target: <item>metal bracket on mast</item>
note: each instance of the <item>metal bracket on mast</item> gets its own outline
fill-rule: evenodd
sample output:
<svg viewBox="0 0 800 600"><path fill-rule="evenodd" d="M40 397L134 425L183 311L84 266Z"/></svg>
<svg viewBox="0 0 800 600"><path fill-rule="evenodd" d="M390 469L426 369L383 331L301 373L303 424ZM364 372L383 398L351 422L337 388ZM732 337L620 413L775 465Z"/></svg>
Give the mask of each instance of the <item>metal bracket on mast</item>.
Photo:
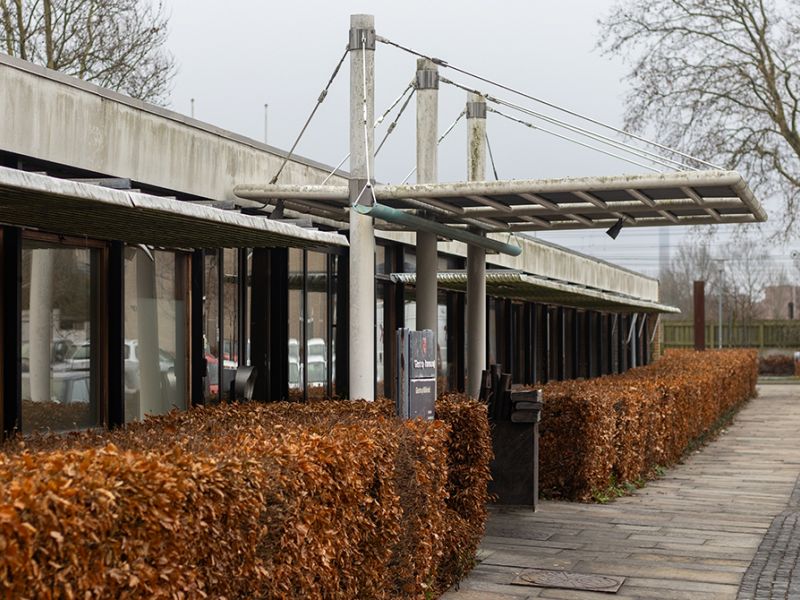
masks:
<svg viewBox="0 0 800 600"><path fill-rule="evenodd" d="M362 43L364 44L363 49L368 50L375 50L376 46L376 37L374 29L354 28L349 29L349 44L348 46L350 50L362 50Z"/></svg>

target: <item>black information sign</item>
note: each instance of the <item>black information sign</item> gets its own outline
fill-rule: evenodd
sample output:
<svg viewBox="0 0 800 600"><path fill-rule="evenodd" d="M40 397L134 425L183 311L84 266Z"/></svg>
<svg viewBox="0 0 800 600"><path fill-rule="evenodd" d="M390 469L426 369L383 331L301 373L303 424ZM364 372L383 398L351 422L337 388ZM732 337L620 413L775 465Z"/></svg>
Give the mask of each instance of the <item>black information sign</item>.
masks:
<svg viewBox="0 0 800 600"><path fill-rule="evenodd" d="M433 421L436 393L436 354L434 334L431 330L416 331L405 328L397 330L398 382L396 407L398 416L402 418L420 418Z"/></svg>

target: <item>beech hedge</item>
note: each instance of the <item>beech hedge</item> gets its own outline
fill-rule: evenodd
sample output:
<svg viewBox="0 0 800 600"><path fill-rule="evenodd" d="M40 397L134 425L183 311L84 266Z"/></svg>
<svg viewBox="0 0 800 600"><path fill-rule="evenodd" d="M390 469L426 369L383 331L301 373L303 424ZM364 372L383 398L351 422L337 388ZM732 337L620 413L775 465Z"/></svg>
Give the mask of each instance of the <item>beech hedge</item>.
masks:
<svg viewBox="0 0 800 600"><path fill-rule="evenodd" d="M679 460L693 442L713 429L721 418L755 395L758 370L756 350L717 350L702 352L686 350L669 350L658 362L617 375L584 380L552 382L543 386L544 405L540 430L540 490L551 497L579 500L586 500L615 483L632 482L648 477L656 466L667 466Z"/></svg>
<svg viewBox="0 0 800 600"><path fill-rule="evenodd" d="M160 416L119 430L11 440L0 451L0 598L423 598L447 589L470 569L484 525L491 444L485 406L460 396L447 396L437 401L437 420L431 422L395 420L391 402L336 402L223 405Z"/></svg>

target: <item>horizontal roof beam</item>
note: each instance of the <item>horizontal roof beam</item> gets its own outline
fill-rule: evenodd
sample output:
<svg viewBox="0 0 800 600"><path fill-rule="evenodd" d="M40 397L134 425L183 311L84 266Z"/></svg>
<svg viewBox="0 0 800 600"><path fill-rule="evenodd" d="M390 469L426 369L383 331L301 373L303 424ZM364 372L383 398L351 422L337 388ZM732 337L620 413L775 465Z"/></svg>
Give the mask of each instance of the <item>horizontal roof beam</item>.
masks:
<svg viewBox="0 0 800 600"><path fill-rule="evenodd" d="M649 212L655 210L677 210L689 208L699 208L693 201L686 199L659 201L652 206L646 205L636 201L624 201L609 203L608 208L617 212ZM535 216L564 215L578 211L585 212L595 211L594 207L583 204L569 203L553 204L554 208L546 208L541 205L514 205L509 215L517 216L522 215ZM705 207L716 209L745 208L739 199L727 198L706 200ZM498 215L496 211L482 207L465 207L465 214L471 217L488 216L504 217L507 215Z"/></svg>
<svg viewBox="0 0 800 600"><path fill-rule="evenodd" d="M709 225L719 223L710 215L678 216L678 224L666 217L640 217L635 222L625 221L625 227L647 227L668 226L677 224L686 226L695 225ZM758 222L756 218L750 214L744 215L730 215L725 217L725 223L740 224L749 224ZM585 229L585 227L578 226L574 221L565 220L561 221L553 221L549 229L560 230ZM535 225L527 223L519 223L510 225L509 230L513 232L522 232L540 230ZM613 218L597 219L592 223L591 228L604 229L616 223L618 219Z"/></svg>
<svg viewBox="0 0 800 600"><path fill-rule="evenodd" d="M527 180L523 179L492 181L389 185L374 185L376 196L379 200L398 199L405 197L431 196L444 197L464 197L468 195L492 196L531 193L575 192L577 190L591 192L625 189L640 189L647 188L656 189L713 185L734 187L738 191L747 186L737 172L712 170L612 177L598 177L568 178L544 180L540 179Z"/></svg>

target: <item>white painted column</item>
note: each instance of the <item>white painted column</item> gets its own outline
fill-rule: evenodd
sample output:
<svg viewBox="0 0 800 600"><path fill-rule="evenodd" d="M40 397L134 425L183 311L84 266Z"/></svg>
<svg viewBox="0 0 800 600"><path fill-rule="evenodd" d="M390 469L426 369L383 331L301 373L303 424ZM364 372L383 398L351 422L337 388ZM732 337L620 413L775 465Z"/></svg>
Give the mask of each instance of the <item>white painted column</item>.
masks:
<svg viewBox="0 0 800 600"><path fill-rule="evenodd" d="M350 209L349 287L349 398L373 401L375 396L375 238L372 218ZM375 36L373 15L351 15L351 26L349 34L350 60L350 202L372 203L372 196L369 190L363 191L369 179L374 180L374 61Z"/></svg>
<svg viewBox="0 0 800 600"><path fill-rule="evenodd" d="M53 268L54 250L46 248L32 250L29 314L29 360L30 396L33 401L44 402L51 400L51 356L53 339L52 332Z"/></svg>
<svg viewBox="0 0 800 600"><path fill-rule="evenodd" d="M438 173L437 159L438 123L438 68L434 63L426 59L418 59L416 80L417 112L417 183L433 183L437 181ZM436 234L427 232L416 232L416 326L418 330L431 329L438 345L438 316L437 277L438 269L437 238Z"/></svg>
<svg viewBox="0 0 800 600"><path fill-rule="evenodd" d="M486 368L486 264L485 249L474 245L469 245L467 251L466 341L467 359L467 380L466 391L472 398L478 398L481 372ZM471 181L483 181L485 177L486 151L486 104L483 96L469 93L466 107L467 125L467 179Z"/></svg>

